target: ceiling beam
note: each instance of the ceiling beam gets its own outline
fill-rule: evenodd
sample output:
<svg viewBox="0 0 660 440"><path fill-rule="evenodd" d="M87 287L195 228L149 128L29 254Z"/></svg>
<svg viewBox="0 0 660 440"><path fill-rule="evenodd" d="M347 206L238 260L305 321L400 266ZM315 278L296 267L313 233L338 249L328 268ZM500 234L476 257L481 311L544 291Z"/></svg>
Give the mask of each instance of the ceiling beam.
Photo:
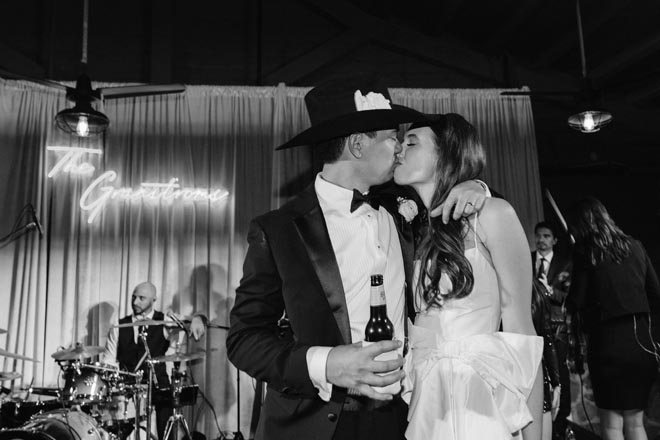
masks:
<svg viewBox="0 0 660 440"><path fill-rule="evenodd" d="M607 58L607 61L599 65L590 72L590 77L596 81L602 82L617 74L636 62L641 60L659 51L660 51L660 32L639 43L628 45L628 48L613 56Z"/></svg>
<svg viewBox="0 0 660 440"><path fill-rule="evenodd" d="M536 66L550 66L572 49L578 47L577 25L575 21L575 7L569 7L566 12L571 15L571 22L575 22L575 27L571 27L573 31L565 33L563 37L558 39L556 44L539 53L533 64ZM585 39L595 31L618 14L623 9L629 6L631 0L622 0L620 1L612 1L608 6L603 8L597 16L583 23L583 35ZM582 16L584 21L585 15L583 12Z"/></svg>
<svg viewBox="0 0 660 440"><path fill-rule="evenodd" d="M508 15L508 19L496 27L496 31L491 36L487 44L487 48L499 48L512 39L516 32L535 14L544 2L541 0L521 0L522 5L514 10Z"/></svg>
<svg viewBox="0 0 660 440"><path fill-rule="evenodd" d="M660 96L660 79L650 83L643 87L639 87L634 90L626 92L625 97L626 100L633 103L637 102L642 103L650 100Z"/></svg>
<svg viewBox="0 0 660 440"><path fill-rule="evenodd" d="M18 74L41 79L45 77L45 70L41 65L19 52L1 43L0 44L0 66L1 66Z"/></svg>
<svg viewBox="0 0 660 440"><path fill-rule="evenodd" d="M354 50L358 47L368 42L372 36L359 30L352 29L346 31L306 53L296 58L285 65L266 75L262 82L265 84L276 84L280 82L284 82L290 84L299 80L314 71Z"/></svg>
<svg viewBox="0 0 660 440"><path fill-rule="evenodd" d="M424 61L430 61L487 81L495 81L499 84L503 84L503 75L501 71L501 63L493 57L493 59L470 49L456 41L450 42L448 38L436 39L425 36L413 30L405 29L382 20L363 11L345 0L329 2L322 0L304 0L305 3L320 11L323 15L328 16L345 26L352 29L380 29L386 31L371 35L373 39L380 43L396 47L416 55Z"/></svg>
<svg viewBox="0 0 660 440"><path fill-rule="evenodd" d="M485 55L469 48L464 44L446 35L439 39L428 37L415 31L397 26L366 13L347 1L337 0L331 3L323 0L304 0L304 2L318 13L337 22L341 26L348 28L345 32L271 73L265 79L265 84L275 84L279 82L291 83L305 76L329 62L370 41L407 53L423 62L445 67L481 81L485 87L516 87L527 85L534 89L559 90L572 90L578 87L577 77L556 71L530 69L518 63L513 63L504 69L500 58Z"/></svg>

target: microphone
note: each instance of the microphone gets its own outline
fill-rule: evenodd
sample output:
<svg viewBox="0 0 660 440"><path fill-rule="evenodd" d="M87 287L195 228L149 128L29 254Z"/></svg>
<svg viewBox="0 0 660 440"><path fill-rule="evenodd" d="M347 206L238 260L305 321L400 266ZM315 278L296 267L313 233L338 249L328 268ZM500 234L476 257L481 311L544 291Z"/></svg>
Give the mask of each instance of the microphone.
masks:
<svg viewBox="0 0 660 440"><path fill-rule="evenodd" d="M42 226L38 218L35 210L32 204L29 204L29 210L32 214L33 220L27 224L26 225L25 227L28 231L36 228L38 231L40 236L43 236L43 231Z"/></svg>
<svg viewBox="0 0 660 440"><path fill-rule="evenodd" d="M174 321L177 325L179 327L185 331L187 332L187 330L184 323L172 312L168 312L167 315L168 317Z"/></svg>

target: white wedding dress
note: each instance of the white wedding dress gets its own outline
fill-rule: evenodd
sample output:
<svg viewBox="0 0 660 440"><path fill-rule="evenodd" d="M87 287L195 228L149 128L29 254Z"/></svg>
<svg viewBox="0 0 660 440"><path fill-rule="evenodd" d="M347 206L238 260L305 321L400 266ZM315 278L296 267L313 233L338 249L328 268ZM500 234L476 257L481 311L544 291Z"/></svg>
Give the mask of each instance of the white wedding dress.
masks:
<svg viewBox="0 0 660 440"><path fill-rule="evenodd" d="M499 331L501 317L500 297L496 272L477 245L475 233L475 246L464 252L472 267L474 278L473 291L464 298L445 301L443 308L422 306L414 325L409 326L409 352L406 358L403 398L409 403L408 426L405 437L409 440L480 440L511 439L513 434L533 420L525 403L536 377L543 350L543 338Z"/></svg>

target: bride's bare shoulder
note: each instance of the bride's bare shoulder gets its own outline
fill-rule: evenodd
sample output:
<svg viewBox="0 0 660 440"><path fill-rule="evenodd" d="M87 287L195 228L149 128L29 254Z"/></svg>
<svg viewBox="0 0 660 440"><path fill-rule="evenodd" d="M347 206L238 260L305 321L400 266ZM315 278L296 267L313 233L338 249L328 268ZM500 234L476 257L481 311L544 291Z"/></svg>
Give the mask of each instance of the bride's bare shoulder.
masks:
<svg viewBox="0 0 660 440"><path fill-rule="evenodd" d="M511 204L504 199L491 197L486 200L482 209L479 214L479 222L487 232L490 231L495 231L510 224L514 220L518 222L517 214Z"/></svg>

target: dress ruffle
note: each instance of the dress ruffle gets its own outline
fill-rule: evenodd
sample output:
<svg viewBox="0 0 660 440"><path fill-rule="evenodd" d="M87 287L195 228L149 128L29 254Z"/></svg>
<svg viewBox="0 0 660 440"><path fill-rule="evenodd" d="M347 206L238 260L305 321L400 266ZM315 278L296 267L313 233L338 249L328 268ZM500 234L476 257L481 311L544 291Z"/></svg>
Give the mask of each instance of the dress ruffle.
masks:
<svg viewBox="0 0 660 440"><path fill-rule="evenodd" d="M487 334L477 334L450 341L442 340L436 332L426 328L409 325L409 345L411 350L406 358L403 397L409 404L409 428L406 437L415 439L437 434L436 425L430 420L437 416L429 413L429 408L437 408L440 399L426 388L435 386L434 382L439 376L453 374L455 367L466 366L472 369L491 391L492 402L483 402L482 415L492 409L500 414L491 414L506 424L510 434L523 428L533 420L526 402L535 380L543 352L543 341L541 337L524 335L515 333L499 332ZM454 361L449 374L446 367L440 367L442 359L450 359ZM444 417L442 424L451 424L456 422L456 417ZM456 432L456 427L443 426L443 434ZM413 383L426 389L424 393L416 393L412 387ZM453 411L453 408L439 408L440 412ZM449 393L451 390L437 389L442 393ZM451 377L446 380L453 383L455 377ZM454 406L452 397L449 405Z"/></svg>

